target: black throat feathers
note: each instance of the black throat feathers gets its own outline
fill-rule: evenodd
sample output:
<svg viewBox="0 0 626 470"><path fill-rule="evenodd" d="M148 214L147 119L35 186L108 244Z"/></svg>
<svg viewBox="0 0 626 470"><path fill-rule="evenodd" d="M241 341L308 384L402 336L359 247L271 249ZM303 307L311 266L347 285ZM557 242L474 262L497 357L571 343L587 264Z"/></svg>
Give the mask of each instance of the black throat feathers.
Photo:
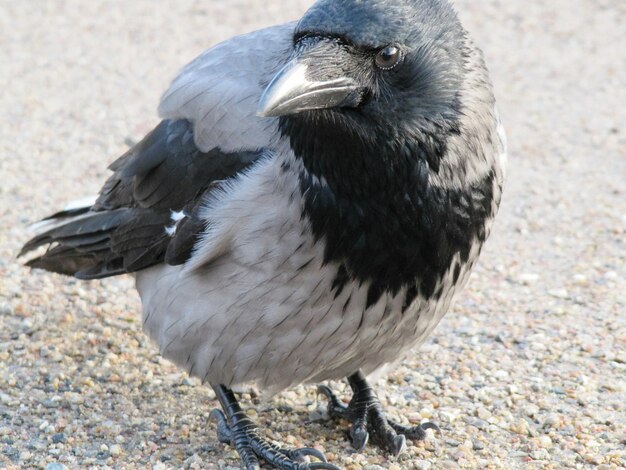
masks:
<svg viewBox="0 0 626 470"><path fill-rule="evenodd" d="M337 262L340 266L334 285L337 296L350 279L370 283L367 306L372 306L386 291L395 294L403 287L407 288L405 308L419 295L426 298L439 297L442 293L440 280L451 267L455 255L460 254L460 264L468 262L472 247L486 240L485 221L491 217L495 173L491 170L482 179L460 188L433 186L431 174L438 171L446 152L446 133L455 131L449 129L417 139L390 138L373 134L362 137L363 130L350 132L350 126L339 125L331 119L319 119L319 112L280 118L281 132L290 139L291 147L297 158L301 159L306 170L299 173L300 187L304 200L304 215L310 220L315 238L325 241L325 262ZM454 266L453 281L457 283L461 265Z"/></svg>

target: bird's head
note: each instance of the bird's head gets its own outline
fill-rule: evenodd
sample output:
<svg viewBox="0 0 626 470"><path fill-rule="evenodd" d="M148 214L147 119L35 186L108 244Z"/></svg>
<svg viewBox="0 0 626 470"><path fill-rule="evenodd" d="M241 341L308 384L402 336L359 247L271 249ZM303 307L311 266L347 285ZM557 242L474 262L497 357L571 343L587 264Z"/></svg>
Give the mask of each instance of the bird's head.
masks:
<svg viewBox="0 0 626 470"><path fill-rule="evenodd" d="M459 112L458 94L463 78L463 46L464 32L453 9L446 0L320 0L306 13L295 29L293 55L267 87L259 103L258 114L262 116L288 116L288 123L305 125L308 129L329 125L338 132L349 133L366 144L377 135L384 135L386 139L399 135L429 132L433 127L452 126Z"/></svg>

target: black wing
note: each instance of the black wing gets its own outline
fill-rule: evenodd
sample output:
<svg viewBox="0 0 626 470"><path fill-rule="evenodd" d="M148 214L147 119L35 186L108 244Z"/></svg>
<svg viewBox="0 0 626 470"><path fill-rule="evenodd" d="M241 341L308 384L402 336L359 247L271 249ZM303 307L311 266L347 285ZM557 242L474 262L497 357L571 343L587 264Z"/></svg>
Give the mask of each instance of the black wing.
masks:
<svg viewBox="0 0 626 470"><path fill-rule="evenodd" d="M20 256L41 246L50 245L46 253L27 262L29 266L86 279L93 279L137 271L158 263L181 264L188 259L198 235L204 228L204 223L198 216L202 196L222 181L232 177L254 163L262 155L262 149L225 154L218 148L202 153L194 143L192 127L188 120L164 120L142 140L109 167L114 173L106 182L95 204L90 207L59 212L45 220L51 228L33 238L23 247ZM182 213L178 215L174 221L172 215Z"/></svg>

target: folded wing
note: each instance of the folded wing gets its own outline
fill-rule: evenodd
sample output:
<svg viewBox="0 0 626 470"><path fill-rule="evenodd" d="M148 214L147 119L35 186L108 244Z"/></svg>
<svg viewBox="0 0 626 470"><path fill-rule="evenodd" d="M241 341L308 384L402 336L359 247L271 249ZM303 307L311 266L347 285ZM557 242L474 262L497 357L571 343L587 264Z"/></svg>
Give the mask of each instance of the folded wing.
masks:
<svg viewBox="0 0 626 470"><path fill-rule="evenodd" d="M182 264L190 257L198 237L205 229L208 222L199 216L204 198L224 181L234 177L254 164L266 151L276 131L276 120L255 117L256 106L263 89L280 66L279 58L290 48L293 23L234 38L207 51L183 70L163 96L159 110L164 120L142 140L109 167L113 172L93 205L58 212L41 223L41 231L23 247L21 255L42 246L49 246L45 253L27 262L29 266L86 279L93 279L137 271L159 263Z"/></svg>

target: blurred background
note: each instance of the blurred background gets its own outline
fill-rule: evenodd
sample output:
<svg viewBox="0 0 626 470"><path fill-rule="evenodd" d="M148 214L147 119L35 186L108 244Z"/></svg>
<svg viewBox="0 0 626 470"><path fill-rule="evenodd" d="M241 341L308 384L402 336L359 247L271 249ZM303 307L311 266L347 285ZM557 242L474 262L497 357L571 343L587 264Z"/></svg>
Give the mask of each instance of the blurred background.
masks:
<svg viewBox="0 0 626 470"><path fill-rule="evenodd" d="M461 20L485 52L509 139L508 182L499 218L470 284L430 340L380 383L381 398L412 423L427 418L439 423L444 433L413 444L396 460L370 448L363 454L354 454L340 424L319 420L324 403L317 401L314 387L299 387L265 403L246 395L253 416L263 425L273 425L268 435L288 445L317 445L337 464L348 469L547 468L626 468L626 128L626 4L623 0L483 1L457 0ZM232 448L218 444L207 415L216 404L210 391L163 360L141 330L138 299L129 277L85 283L23 268L14 257L28 237L26 225L62 207L66 202L96 193L108 173L106 166L159 122L155 111L161 93L179 69L209 46L234 35L300 17L312 1L198 0L154 1L0 0L0 439L0 468L199 468L239 468Z"/></svg>

